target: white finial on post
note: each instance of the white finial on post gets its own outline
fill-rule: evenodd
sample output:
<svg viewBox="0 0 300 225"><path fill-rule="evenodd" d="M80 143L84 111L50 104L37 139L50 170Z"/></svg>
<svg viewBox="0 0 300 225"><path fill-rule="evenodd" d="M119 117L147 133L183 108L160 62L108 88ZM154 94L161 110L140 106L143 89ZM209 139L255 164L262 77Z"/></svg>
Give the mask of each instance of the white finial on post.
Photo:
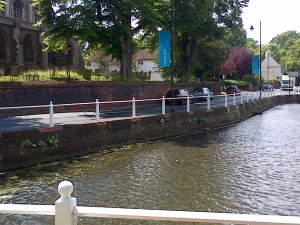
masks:
<svg viewBox="0 0 300 225"><path fill-rule="evenodd" d="M77 225L77 218L73 213L76 208L77 203L76 202L76 198L71 197L71 195L73 191L73 184L69 181L62 181L58 186L58 192L59 192L61 196L55 203L55 225Z"/></svg>
<svg viewBox="0 0 300 225"><path fill-rule="evenodd" d="M73 191L73 186L71 182L69 181L62 181L58 186L58 191L63 199L71 198L71 195Z"/></svg>

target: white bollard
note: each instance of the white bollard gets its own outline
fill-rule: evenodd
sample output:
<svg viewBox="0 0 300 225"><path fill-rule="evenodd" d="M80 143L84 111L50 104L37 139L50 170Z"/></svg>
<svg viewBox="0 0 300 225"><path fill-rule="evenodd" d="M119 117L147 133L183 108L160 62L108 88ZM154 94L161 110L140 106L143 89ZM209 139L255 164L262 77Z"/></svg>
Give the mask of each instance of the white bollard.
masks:
<svg viewBox="0 0 300 225"><path fill-rule="evenodd" d="M165 115L165 98L163 95L162 100L162 114Z"/></svg>
<svg viewBox="0 0 300 225"><path fill-rule="evenodd" d="M100 112L100 107L98 99L96 99L96 121L99 122L100 118L99 114Z"/></svg>
<svg viewBox="0 0 300 225"><path fill-rule="evenodd" d="M188 94L187 99L187 112L190 112L190 98Z"/></svg>
<svg viewBox="0 0 300 225"><path fill-rule="evenodd" d="M252 90L252 103L254 100L254 92Z"/></svg>
<svg viewBox="0 0 300 225"><path fill-rule="evenodd" d="M225 108L229 107L228 106L228 96L229 95L225 94Z"/></svg>
<svg viewBox="0 0 300 225"><path fill-rule="evenodd" d="M249 103L249 93L248 91L246 97L247 95L247 103Z"/></svg>
<svg viewBox="0 0 300 225"><path fill-rule="evenodd" d="M58 192L59 192L61 196L55 203L55 225L77 225L77 218L78 217L74 216L73 211L76 210L76 198L71 197L71 193L73 192L73 186L71 182L69 181L62 181L58 186Z"/></svg>
<svg viewBox="0 0 300 225"><path fill-rule="evenodd" d="M50 127L54 127L54 110L53 107L54 109L52 101L50 101L49 108L49 125Z"/></svg>
<svg viewBox="0 0 300 225"><path fill-rule="evenodd" d="M136 106L135 97L133 97L132 102L132 117L136 117Z"/></svg>

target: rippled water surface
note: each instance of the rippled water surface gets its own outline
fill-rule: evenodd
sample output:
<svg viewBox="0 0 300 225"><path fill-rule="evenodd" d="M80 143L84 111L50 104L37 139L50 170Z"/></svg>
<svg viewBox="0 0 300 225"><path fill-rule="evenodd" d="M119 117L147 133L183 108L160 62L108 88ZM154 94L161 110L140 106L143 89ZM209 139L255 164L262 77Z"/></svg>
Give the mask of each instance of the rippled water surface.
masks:
<svg viewBox="0 0 300 225"><path fill-rule="evenodd" d="M62 180L67 179L73 182L74 188L73 197L77 197L77 205L90 206L177 210L282 215L291 215L300 216L300 133L300 105L282 105L270 110L236 125L204 133L200 133L149 144L142 144L123 148L122 150L104 155L96 154L70 161L38 166L33 168L10 172L0 178L0 203L54 204L55 200L59 198L57 186ZM0 224L54 224L54 217L30 216L12 216L0 215ZM79 225L101 224L183 224L185 223L101 219L79 218Z"/></svg>

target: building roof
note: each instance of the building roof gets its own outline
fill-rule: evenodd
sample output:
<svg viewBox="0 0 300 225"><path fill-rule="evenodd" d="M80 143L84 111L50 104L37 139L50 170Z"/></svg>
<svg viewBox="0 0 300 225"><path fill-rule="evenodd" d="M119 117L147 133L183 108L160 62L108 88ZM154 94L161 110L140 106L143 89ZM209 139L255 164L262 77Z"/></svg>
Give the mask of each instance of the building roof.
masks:
<svg viewBox="0 0 300 225"><path fill-rule="evenodd" d="M140 49L142 50L138 50L134 55L134 58L137 60L156 60L158 57L157 53L152 53L151 54L150 49Z"/></svg>

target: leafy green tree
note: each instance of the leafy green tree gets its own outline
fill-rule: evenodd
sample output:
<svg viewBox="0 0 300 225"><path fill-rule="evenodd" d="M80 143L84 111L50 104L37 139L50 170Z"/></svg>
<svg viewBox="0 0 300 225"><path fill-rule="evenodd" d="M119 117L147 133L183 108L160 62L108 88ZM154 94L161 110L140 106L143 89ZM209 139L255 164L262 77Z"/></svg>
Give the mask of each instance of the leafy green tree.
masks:
<svg viewBox="0 0 300 225"><path fill-rule="evenodd" d="M243 33L242 28L242 21L241 16L242 12L242 8L248 5L249 0L195 0L185 1L175 0L175 5L176 13L175 20L176 52L176 66L177 72L183 81L189 80L189 77L193 76L195 71L202 69L198 67L204 64L197 61L196 56L207 50L203 49L209 45L204 43L208 42L212 43L225 37L227 34L232 34L227 36L229 40L233 43L232 45L243 43L234 34Z"/></svg>
<svg viewBox="0 0 300 225"><path fill-rule="evenodd" d="M157 32L157 26L163 23L164 18L166 18L166 4L161 0L149 0L145 1L127 0L101 0L84 0L80 1L74 0L34 0L42 20L37 24L45 29L44 36L44 41L49 49L61 49L65 47L69 39L76 38L80 41L86 43L89 50L97 49L100 44L106 54L121 61L121 73L123 77L131 77L131 61L133 52L135 48L134 46L133 37L141 32L147 35L153 32Z"/></svg>
<svg viewBox="0 0 300 225"><path fill-rule="evenodd" d="M286 64L285 64L287 73L288 72L293 72L297 71L300 72L300 37L289 49L287 52L286 60Z"/></svg>

